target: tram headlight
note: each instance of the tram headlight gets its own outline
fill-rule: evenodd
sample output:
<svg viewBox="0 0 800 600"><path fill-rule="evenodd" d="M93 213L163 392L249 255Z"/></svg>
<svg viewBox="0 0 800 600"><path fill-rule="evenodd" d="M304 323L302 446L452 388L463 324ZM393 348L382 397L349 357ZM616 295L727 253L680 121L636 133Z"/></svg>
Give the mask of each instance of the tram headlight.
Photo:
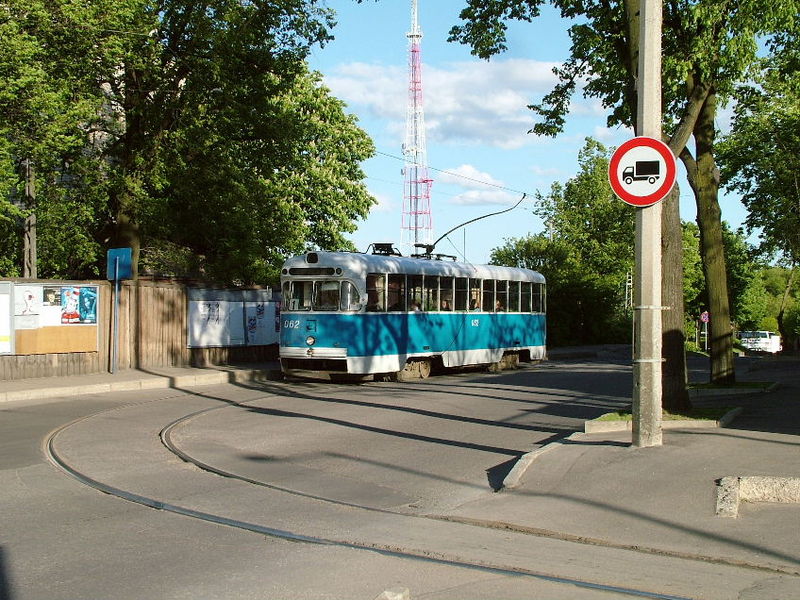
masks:
<svg viewBox="0 0 800 600"><path fill-rule="evenodd" d="M314 345L316 341L315 337L311 336L308 336L306 339L306 343L308 346L312 346Z"/></svg>

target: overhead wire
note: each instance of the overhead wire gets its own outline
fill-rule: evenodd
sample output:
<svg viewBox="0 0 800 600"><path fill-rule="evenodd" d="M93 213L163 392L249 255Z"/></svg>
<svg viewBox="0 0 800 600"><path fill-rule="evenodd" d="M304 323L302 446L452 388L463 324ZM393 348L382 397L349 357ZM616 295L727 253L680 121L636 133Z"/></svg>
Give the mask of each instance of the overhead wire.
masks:
<svg viewBox="0 0 800 600"><path fill-rule="evenodd" d="M451 171L434 167L427 165L428 169L454 177L493 188L518 194L533 195L528 191L524 191L493 183L484 181ZM385 152L376 150L376 154L404 162L406 159L400 156Z"/></svg>

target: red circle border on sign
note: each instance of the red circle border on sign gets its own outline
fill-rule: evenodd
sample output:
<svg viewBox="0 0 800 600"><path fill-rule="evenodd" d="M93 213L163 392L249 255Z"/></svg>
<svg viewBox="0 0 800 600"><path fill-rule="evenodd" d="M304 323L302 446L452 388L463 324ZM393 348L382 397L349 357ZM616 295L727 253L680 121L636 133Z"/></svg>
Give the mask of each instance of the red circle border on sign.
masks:
<svg viewBox="0 0 800 600"><path fill-rule="evenodd" d="M613 191L621 200L633 206L642 207L650 206L662 200L670 191L675 184L677 167L675 157L668 145L654 138L644 136L640 136L631 139L622 144L614 153L609 164L609 181ZM625 154L633 148L643 146L649 147L657 151L665 161L667 170L664 182L656 191L646 196L636 196L626 191L622 186L617 174L620 161Z"/></svg>

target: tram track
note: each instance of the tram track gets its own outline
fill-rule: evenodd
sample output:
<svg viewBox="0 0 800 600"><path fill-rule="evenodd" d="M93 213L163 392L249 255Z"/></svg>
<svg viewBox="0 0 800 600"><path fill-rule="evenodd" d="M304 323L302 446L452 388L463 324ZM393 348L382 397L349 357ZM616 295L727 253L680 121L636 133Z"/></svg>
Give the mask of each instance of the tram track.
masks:
<svg viewBox="0 0 800 600"><path fill-rule="evenodd" d="M549 538L573 543L617 549L658 556L665 556L680 559L756 570L770 573L796 575L795 571L750 563L743 561L683 552L679 552L639 545L623 544L597 538L568 534L542 528L533 528L500 521L491 521L447 515L413 513L347 502L265 482L214 466L200 460L183 451L172 441L172 433L175 429L204 414L228 407L213 407L191 413L172 422L162 429L159 434L162 444L171 452L183 461L207 472L226 478L233 479L272 490L296 496L370 512L388 514L413 518L452 522L474 527L515 532L537 537Z"/></svg>
<svg viewBox="0 0 800 600"><path fill-rule="evenodd" d="M70 429L107 413L128 409L135 405L126 405L75 420L60 427L49 434L44 443L45 453L49 461L59 469L83 484L109 495L150 508L289 541L372 551L399 558L430 561L449 566L472 569L499 574L520 576L634 597L679 600L690 600L694 596L665 594L631 587L611 585L586 578L557 576L551 572L535 570L491 560L481 560L439 550L377 541L368 541L342 536L321 536L232 517L126 489L103 481L73 464L58 451L59 437L67 435ZM261 481L224 470L198 460L179 448L171 436L177 428L206 413L234 406L245 406L264 398L260 398L197 410L172 420L158 432L159 441L169 453L202 471L281 494L286 494L314 502L404 519L423 519L457 526L490 530L508 530L511 525L463 520L445 516L416 514L340 501ZM554 540L575 545L601 546L610 550L633 552L682 561L713 562L728 567L766 570L759 566L711 559L707 557L683 555L638 547L630 547L597 540L572 538L544 530L527 530L515 529L514 533Z"/></svg>
<svg viewBox="0 0 800 600"><path fill-rule="evenodd" d="M58 438L77 424L89 421L101 414L123 410L137 405L128 405L110 409L69 422L52 431L43 441L43 451L48 461L58 469L82 484L99 492L145 507L215 524L292 542L338 547L375 552L392 557L431 562L441 565L474 570L498 575L521 576L547 582L574 586L583 589L601 591L639 598L650 598L658 600L696 600L692 597L667 594L568 577L563 577L534 570L482 561L465 559L426 549L417 549L378 543L368 543L332 537L321 537L227 517L134 492L96 479L68 462L57 450ZM338 501L293 490L238 476L196 461L167 441L170 433L176 426L201 414L225 407L214 407L194 412L174 421L161 430L159 437L166 448L182 460L212 474L267 488L278 492L300 496L316 501L340 505L360 510L416 519L441 519L431 515L415 515Z"/></svg>

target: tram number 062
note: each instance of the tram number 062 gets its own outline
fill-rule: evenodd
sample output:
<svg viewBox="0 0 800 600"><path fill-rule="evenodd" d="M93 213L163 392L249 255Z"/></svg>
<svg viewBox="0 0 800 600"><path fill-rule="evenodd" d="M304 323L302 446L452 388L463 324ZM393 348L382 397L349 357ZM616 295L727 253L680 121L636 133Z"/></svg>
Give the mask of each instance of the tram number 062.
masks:
<svg viewBox="0 0 800 600"><path fill-rule="evenodd" d="M285 329L299 329L300 327L300 320L284 320L281 326Z"/></svg>

